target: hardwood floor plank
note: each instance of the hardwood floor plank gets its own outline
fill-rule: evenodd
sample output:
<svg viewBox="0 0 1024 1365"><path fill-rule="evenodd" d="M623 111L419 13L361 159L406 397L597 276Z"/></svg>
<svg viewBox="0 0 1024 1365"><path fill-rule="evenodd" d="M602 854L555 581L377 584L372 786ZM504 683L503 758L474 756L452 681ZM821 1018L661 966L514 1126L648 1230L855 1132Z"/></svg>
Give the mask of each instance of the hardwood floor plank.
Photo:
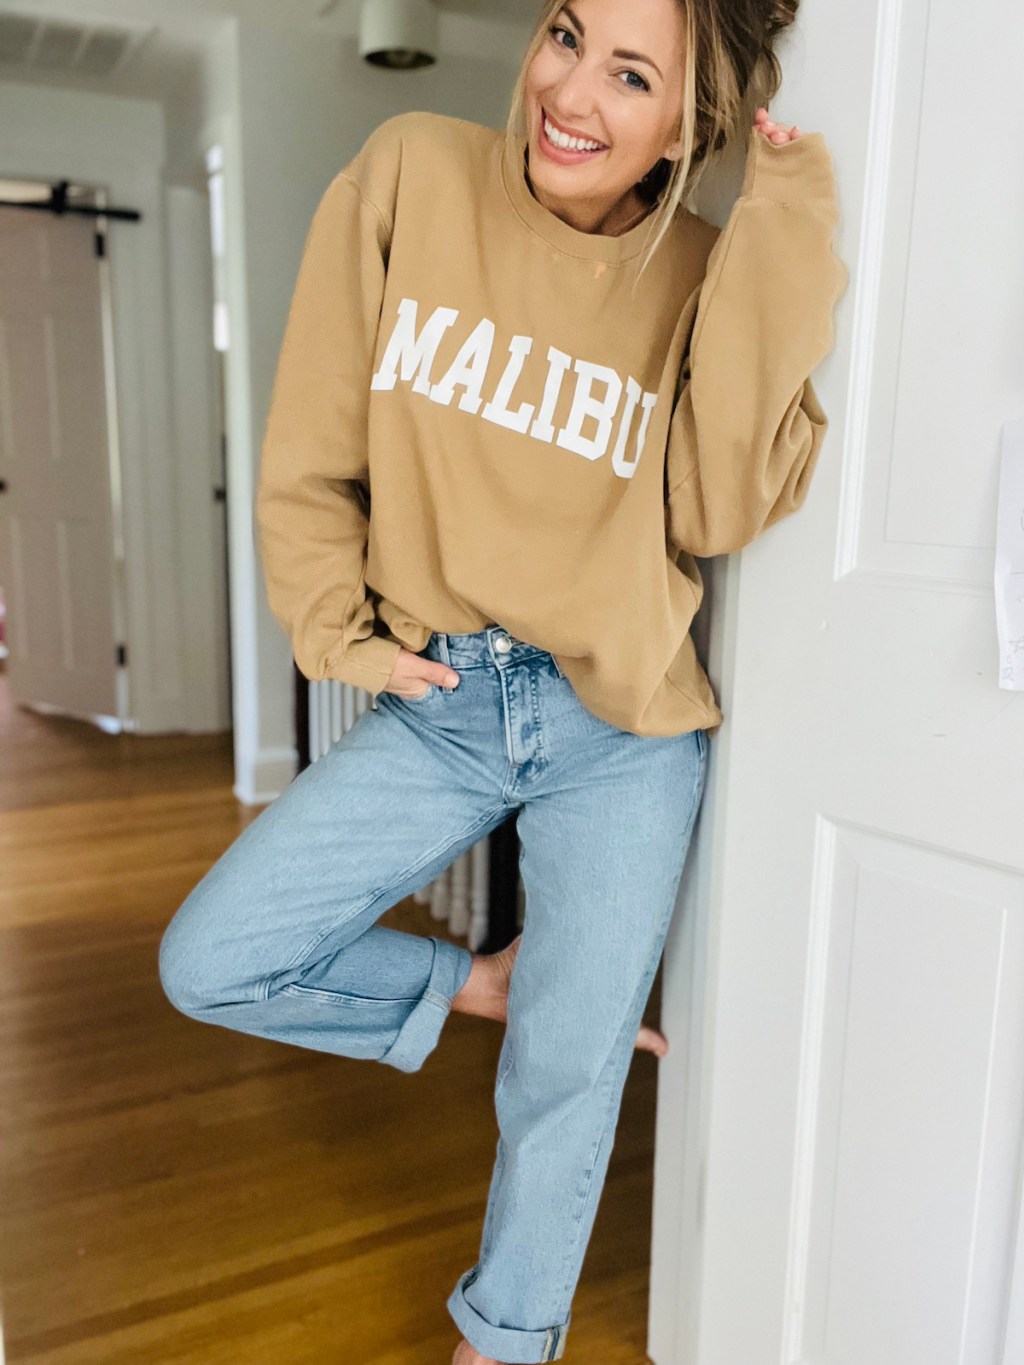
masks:
<svg viewBox="0 0 1024 1365"><path fill-rule="evenodd" d="M7 1365L448 1365L458 1336L444 1306L457 1275L475 1260L497 1137L492 1090L502 1028L488 1021L450 1016L438 1049L415 1074L277 1043L190 1020L174 1009L160 991L156 954L163 929L194 883L259 812L238 805L231 792L231 736L111 737L85 724L11 708L0 672L0 1087L0 1282ZM644 1365L656 1061L640 1053L633 1061L607 1182L577 1295L565 1359L593 1365ZM420 933L446 933L427 908L409 900L389 910L380 922Z"/></svg>

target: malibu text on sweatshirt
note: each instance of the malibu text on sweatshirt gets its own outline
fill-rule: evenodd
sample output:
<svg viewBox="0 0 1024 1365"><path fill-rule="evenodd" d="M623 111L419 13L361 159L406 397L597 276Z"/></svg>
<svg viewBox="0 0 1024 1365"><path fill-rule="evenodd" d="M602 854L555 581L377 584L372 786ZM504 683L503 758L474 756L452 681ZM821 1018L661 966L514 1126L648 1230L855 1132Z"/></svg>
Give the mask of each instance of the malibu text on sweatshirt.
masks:
<svg viewBox="0 0 1024 1365"><path fill-rule="evenodd" d="M833 311L849 276L831 246L839 211L831 159L821 132L779 145L752 131L741 192L722 230L681 209L634 288L651 216L616 237L579 232L538 203L526 182L525 140L461 119L415 111L382 122L322 195L307 237L284 334L263 442L256 511L269 606L289 636L299 668L310 679L335 678L379 693L389 681L400 647L420 652L433 631L464 633L495 623L555 655L583 704L601 719L643 736L720 727L723 716L689 634L704 589L695 558L736 551L803 504L828 424L809 377L834 344Z"/></svg>

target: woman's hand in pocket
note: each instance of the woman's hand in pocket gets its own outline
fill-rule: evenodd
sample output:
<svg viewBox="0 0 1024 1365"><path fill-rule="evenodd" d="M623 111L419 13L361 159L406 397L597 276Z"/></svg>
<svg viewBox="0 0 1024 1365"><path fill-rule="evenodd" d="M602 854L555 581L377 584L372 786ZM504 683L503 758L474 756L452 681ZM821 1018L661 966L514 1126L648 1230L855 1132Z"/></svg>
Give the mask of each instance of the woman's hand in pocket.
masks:
<svg viewBox="0 0 1024 1365"><path fill-rule="evenodd" d="M383 691L392 693L409 700L420 698L426 694L431 684L453 688L459 684L459 674L442 662L427 659L402 647L397 656L394 668Z"/></svg>

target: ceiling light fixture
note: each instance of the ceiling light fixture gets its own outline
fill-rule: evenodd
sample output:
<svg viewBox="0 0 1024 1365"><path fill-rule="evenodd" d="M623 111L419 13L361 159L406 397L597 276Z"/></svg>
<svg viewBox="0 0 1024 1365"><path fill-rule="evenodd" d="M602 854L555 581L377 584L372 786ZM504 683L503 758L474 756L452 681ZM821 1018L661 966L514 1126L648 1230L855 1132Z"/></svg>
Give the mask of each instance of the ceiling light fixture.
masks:
<svg viewBox="0 0 1024 1365"><path fill-rule="evenodd" d="M369 63L391 69L408 70L434 64L437 59L438 33L438 13L433 0L363 0L360 21L359 44L360 55Z"/></svg>

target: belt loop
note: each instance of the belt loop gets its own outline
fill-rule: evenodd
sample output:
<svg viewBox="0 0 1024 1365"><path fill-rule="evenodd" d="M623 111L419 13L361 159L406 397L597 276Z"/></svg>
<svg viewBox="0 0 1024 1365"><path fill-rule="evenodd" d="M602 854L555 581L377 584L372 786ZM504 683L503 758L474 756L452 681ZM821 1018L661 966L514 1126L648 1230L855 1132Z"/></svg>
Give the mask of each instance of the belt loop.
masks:
<svg viewBox="0 0 1024 1365"><path fill-rule="evenodd" d="M450 667L451 665L448 637L447 633L441 632L434 632L433 637L436 642L441 661Z"/></svg>
<svg viewBox="0 0 1024 1365"><path fill-rule="evenodd" d="M559 677L564 679L565 674L554 655L552 653L551 657Z"/></svg>

